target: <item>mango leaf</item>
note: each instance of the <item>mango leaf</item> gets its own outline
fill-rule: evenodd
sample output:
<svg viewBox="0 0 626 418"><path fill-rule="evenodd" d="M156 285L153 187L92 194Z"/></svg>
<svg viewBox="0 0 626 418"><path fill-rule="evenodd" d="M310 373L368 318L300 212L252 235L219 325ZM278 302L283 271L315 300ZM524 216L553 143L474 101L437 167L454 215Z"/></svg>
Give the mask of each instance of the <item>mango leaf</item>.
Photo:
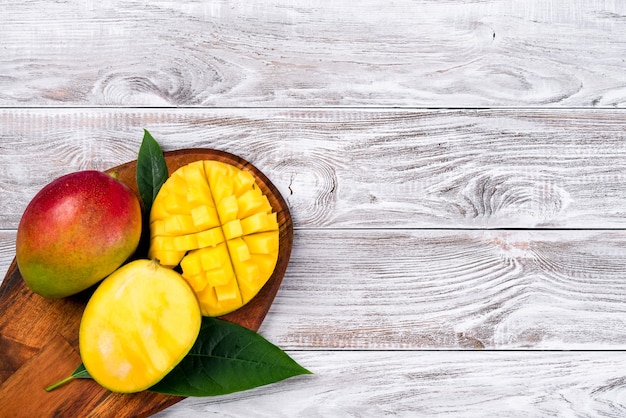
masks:
<svg viewBox="0 0 626 418"><path fill-rule="evenodd" d="M157 142L148 131L144 129L144 136L139 151L137 160L136 177L137 184L140 196L143 202L146 213L150 213L151 206L161 187L168 177L168 170L162 150Z"/></svg>
<svg viewBox="0 0 626 418"><path fill-rule="evenodd" d="M72 380L82 378L90 379L91 377L82 362L73 373L68 377L56 383L45 388L46 391L49 392L59 387L60 386L65 384Z"/></svg>
<svg viewBox="0 0 626 418"><path fill-rule="evenodd" d="M297 363L283 351L258 334L239 325L215 318L203 317L199 337L189 353L165 378L155 385L149 390L165 394L181 396L216 396L244 390L280 381L293 376L311 373Z"/></svg>

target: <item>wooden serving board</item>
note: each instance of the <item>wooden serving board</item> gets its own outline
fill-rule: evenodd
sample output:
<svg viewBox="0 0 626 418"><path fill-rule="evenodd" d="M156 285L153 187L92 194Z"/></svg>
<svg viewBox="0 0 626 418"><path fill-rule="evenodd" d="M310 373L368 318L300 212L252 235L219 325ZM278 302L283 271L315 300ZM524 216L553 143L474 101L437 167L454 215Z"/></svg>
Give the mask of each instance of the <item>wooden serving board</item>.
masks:
<svg viewBox="0 0 626 418"><path fill-rule="evenodd" d="M135 394L117 394L106 390L90 379L75 380L50 392L45 392L44 388L70 375L81 362L78 347L78 331L83 309L95 287L68 298L54 300L44 298L32 292L25 284L14 259L0 288L0 416L21 417L52 417L147 417L174 404L184 398L164 395L146 391ZM194 161L205 159L222 161L253 173L259 186L266 195L277 214L279 225L279 256L274 273L259 294L244 307L221 318L257 331L270 307L281 283L289 260L293 238L293 226L288 206L275 186L252 164L232 154L210 149L187 149L164 153L169 173L182 166ZM107 170L138 193L135 177L136 160ZM138 255L145 254L145 238L138 251Z"/></svg>

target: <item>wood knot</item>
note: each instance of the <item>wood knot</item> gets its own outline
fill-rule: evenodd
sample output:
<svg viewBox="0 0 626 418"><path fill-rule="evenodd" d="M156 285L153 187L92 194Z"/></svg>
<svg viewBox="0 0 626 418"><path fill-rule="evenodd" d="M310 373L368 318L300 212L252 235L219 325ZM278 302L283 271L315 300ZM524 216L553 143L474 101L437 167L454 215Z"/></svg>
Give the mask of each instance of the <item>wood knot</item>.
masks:
<svg viewBox="0 0 626 418"><path fill-rule="evenodd" d="M334 166L329 162L319 159L308 159L288 158L281 161L277 168L285 173L284 177L289 178L290 182L288 186L289 194L285 199L298 215L297 221L299 225L310 225L320 226L330 223L339 190L339 185Z"/></svg>
<svg viewBox="0 0 626 418"><path fill-rule="evenodd" d="M563 217L563 213L569 206L571 199L569 193L561 187L553 182L542 179L528 177L520 173L485 173L470 179L461 192L464 199L463 212L475 218L483 218L505 222L510 226L532 226L552 224Z"/></svg>

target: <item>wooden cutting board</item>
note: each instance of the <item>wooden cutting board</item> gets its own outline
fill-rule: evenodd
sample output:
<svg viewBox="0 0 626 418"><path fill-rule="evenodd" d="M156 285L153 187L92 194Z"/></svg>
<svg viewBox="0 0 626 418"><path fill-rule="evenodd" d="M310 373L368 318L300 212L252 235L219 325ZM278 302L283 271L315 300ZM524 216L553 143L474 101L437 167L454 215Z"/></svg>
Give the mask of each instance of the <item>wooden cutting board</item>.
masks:
<svg viewBox="0 0 626 418"><path fill-rule="evenodd" d="M50 392L45 392L44 388L70 375L81 362L78 347L78 330L83 310L94 288L64 299L53 300L44 298L30 291L24 282L14 259L0 288L0 416L5 417L147 417L178 402L184 398L158 394L146 391L135 394L117 394L106 390L90 379L75 380ZM288 206L275 186L256 168L248 162L232 154L210 149L187 149L164 153L169 173L182 166L194 161L205 159L222 161L251 172L277 214L279 225L279 256L274 273L259 294L244 307L221 318L257 331L270 307L281 283L289 260L293 238L293 226ZM136 160L106 171L114 174L137 193L135 174ZM140 246L139 255L145 253L145 238Z"/></svg>

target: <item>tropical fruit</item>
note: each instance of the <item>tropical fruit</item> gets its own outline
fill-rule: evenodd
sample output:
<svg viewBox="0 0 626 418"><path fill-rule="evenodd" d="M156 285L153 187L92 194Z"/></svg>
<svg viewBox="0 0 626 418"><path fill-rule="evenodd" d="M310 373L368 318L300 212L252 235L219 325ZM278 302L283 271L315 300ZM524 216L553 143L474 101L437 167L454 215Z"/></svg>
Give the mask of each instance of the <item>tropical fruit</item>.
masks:
<svg viewBox="0 0 626 418"><path fill-rule="evenodd" d="M231 312L246 304L257 294L273 273L278 258L279 232L277 217L267 197L262 192L251 173L229 164L211 160L204 160L191 163L176 170L163 185L153 202L150 218L151 241L149 256L158 260L161 264L173 268L180 265L182 275L196 292L203 315L217 316Z"/></svg>
<svg viewBox="0 0 626 418"><path fill-rule="evenodd" d="M126 264L102 281L88 302L81 321L79 333L79 347L84 366L94 380L111 391L128 393L141 391L157 383L178 364L193 346L200 330L201 314L195 294L179 273L161 266L154 260L139 259Z"/></svg>
<svg viewBox="0 0 626 418"><path fill-rule="evenodd" d="M141 235L142 217L139 199L132 190L106 173L90 170L65 175L51 182L35 195L27 207L18 226L16 242L16 257L19 270L26 283L34 292L46 297L57 298L68 296L79 292L98 282L118 268L135 252Z"/></svg>

